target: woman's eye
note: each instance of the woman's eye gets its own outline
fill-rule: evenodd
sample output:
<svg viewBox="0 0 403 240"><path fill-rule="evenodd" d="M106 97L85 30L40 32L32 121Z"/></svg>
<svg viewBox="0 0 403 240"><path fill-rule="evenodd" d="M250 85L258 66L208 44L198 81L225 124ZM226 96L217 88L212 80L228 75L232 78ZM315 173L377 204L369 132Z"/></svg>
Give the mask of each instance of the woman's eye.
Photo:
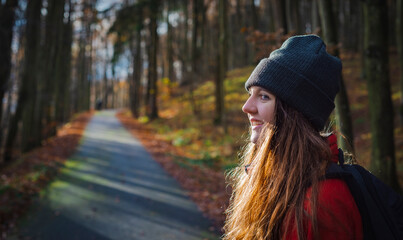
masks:
<svg viewBox="0 0 403 240"><path fill-rule="evenodd" d="M260 98L263 100L268 100L271 98L267 95L262 94L261 96L260 94Z"/></svg>

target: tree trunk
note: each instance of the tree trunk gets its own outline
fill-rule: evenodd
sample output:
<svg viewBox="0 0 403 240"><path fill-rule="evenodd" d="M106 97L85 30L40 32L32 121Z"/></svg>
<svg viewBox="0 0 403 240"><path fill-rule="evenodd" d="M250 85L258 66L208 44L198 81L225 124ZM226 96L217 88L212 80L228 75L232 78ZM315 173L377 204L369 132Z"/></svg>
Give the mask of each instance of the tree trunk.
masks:
<svg viewBox="0 0 403 240"><path fill-rule="evenodd" d="M173 94L172 93L172 83L176 82L173 66L174 62L173 55L173 30L172 25L169 20L169 17L171 13L174 6L172 1L168 1L167 4L168 4L167 19L166 18L168 28L167 31L167 76L169 80L169 95Z"/></svg>
<svg viewBox="0 0 403 240"><path fill-rule="evenodd" d="M301 30L299 26L299 19L298 6L299 8L298 2L299 4L298 0L286 0L285 5L286 11L286 15L288 30L290 32L295 32L296 34L300 34L301 32Z"/></svg>
<svg viewBox="0 0 403 240"><path fill-rule="evenodd" d="M87 64L87 77L85 81L85 94L84 99L83 99L85 104L84 107L85 107L84 111L89 111L91 108L91 95L93 83L93 76L94 76L92 67L94 58L93 53L94 53L93 48L93 34L92 27L91 27L93 19L91 18L87 24L87 38L86 43L87 41L87 46L89 46L88 54L88 58L86 62ZM95 9L91 8L91 12Z"/></svg>
<svg viewBox="0 0 403 240"><path fill-rule="evenodd" d="M198 69L197 68L200 55L198 44L199 33L200 23L199 14L201 10L200 7L200 0L193 0L193 13L192 18L193 22L192 35L192 53L191 57L192 67L192 72L196 74L197 74Z"/></svg>
<svg viewBox="0 0 403 240"><path fill-rule="evenodd" d="M7 130L10 121L9 121L11 117L11 109L13 104L12 95L10 92L8 92L7 97L7 104L5 109L5 113L3 116L2 122L1 125L1 130L3 133L5 135L5 132L3 132L6 128ZM5 136L2 136L1 135L0 142L0 148L3 149L3 143L6 141ZM0 161L1 163L3 159L1 159ZM5 155L1 156L4 157L4 156Z"/></svg>
<svg viewBox="0 0 403 240"><path fill-rule="evenodd" d="M228 3L227 0L219 0L219 27L220 31L219 38L219 52L218 61L219 65L218 74L216 82L216 112L215 123L218 124L223 125L226 130L225 117L224 110L225 112L224 101L224 94L225 96L224 87L224 82L226 74L227 68L227 55L228 51L227 46L228 46L227 41L228 43L227 33L228 29L227 28L228 24L227 23L227 7Z"/></svg>
<svg viewBox="0 0 403 240"><path fill-rule="evenodd" d="M141 53L141 28L143 27L138 27L137 32L136 49L135 62L134 69L135 73L133 74L134 80L134 93L133 91L134 97L134 111L133 115L136 117L139 117L140 113L139 114L140 104L140 97L141 81L140 83L142 70Z"/></svg>
<svg viewBox="0 0 403 240"><path fill-rule="evenodd" d="M23 106L23 114L22 118L23 122L22 133L22 151L26 152L37 146L39 146L41 142L39 129L40 129L36 111L38 109L37 105L39 104L37 94L38 94L37 87L39 81L40 71L39 60L40 50L40 36L42 0L32 0L28 2L27 11L26 40L25 47L25 65L24 72L22 76L22 83L27 84L26 95L26 107ZM25 103L21 102L24 106Z"/></svg>
<svg viewBox="0 0 403 240"><path fill-rule="evenodd" d="M359 21L360 16L359 11L360 2L352 0L345 0L340 2L340 6L341 18L341 29L340 40L343 46L343 49L350 50L357 52L358 50L358 41L359 43L358 36L361 34L356 30L360 28Z"/></svg>
<svg viewBox="0 0 403 240"><path fill-rule="evenodd" d="M132 61L133 71L131 77L129 73L128 78L128 82L129 86L128 90L129 104L129 108L133 117L138 118L138 116L135 110L135 82L135 72L138 70L135 68L136 60L136 44L135 42L137 39L134 34L136 33L130 33L129 36L129 44L132 57Z"/></svg>
<svg viewBox="0 0 403 240"><path fill-rule="evenodd" d="M139 109L140 107L140 95L141 83L140 81L142 69L141 56L141 32L143 28L143 19L142 8L136 8L135 13L137 18L136 23L134 36L130 37L134 39L129 40L131 44L135 44L132 46L133 66L133 72L132 76L130 80L130 90L129 95L131 114L137 119L140 115Z"/></svg>
<svg viewBox="0 0 403 240"><path fill-rule="evenodd" d="M150 76L150 103L149 101L150 106L149 119L152 120L158 118L158 111L157 100L158 92L157 81L158 77L157 68L157 55L158 45L157 22L157 17L159 8L160 0L152 0L150 7L150 31L151 49L149 58L150 62L149 66Z"/></svg>
<svg viewBox="0 0 403 240"><path fill-rule="evenodd" d="M350 111L348 98L346 90L344 83L343 77L341 77L340 82L340 92L337 94L335 102L336 104L336 124L337 128L340 133L338 137L338 143L341 148L346 149L353 153L354 151L354 141L352 127L351 115ZM333 16L332 3L331 1L323 0L318 1L319 10L321 18L322 28L323 35L328 48L329 53L339 58L339 51L337 46L338 42L337 29L335 21L335 17Z"/></svg>
<svg viewBox="0 0 403 240"><path fill-rule="evenodd" d="M273 17L272 10L272 6L270 1L264 0L266 1L260 1L260 10L261 16L265 16L259 19L260 27L261 31L264 32L274 32L275 30Z"/></svg>
<svg viewBox="0 0 403 240"><path fill-rule="evenodd" d="M258 30L259 28L259 19L257 10L255 4L255 0L250 0L251 11L252 15L252 27L254 30ZM226 9L225 11L227 11Z"/></svg>
<svg viewBox="0 0 403 240"><path fill-rule="evenodd" d="M86 41L85 36L80 36L79 43L79 51L77 63L77 80L76 93L77 91L75 102L76 107L75 112L80 112L85 110L84 101L85 95L86 89L85 91L85 86L87 79L88 72L87 69L86 51L85 49L86 45Z"/></svg>
<svg viewBox="0 0 403 240"><path fill-rule="evenodd" d="M151 34L150 23L148 23L148 33L146 37L146 42L147 60L148 64L146 88L145 93L144 103L146 108L146 115L149 116L151 111L150 108L151 85L152 73L150 68L151 56L152 55Z"/></svg>
<svg viewBox="0 0 403 240"><path fill-rule="evenodd" d="M287 23L286 19L285 6L284 7L285 2L282 0L271 0L273 8L272 7L274 19L275 31L277 31L281 30L284 34L288 33Z"/></svg>
<svg viewBox="0 0 403 240"><path fill-rule="evenodd" d="M318 6L317 0L313 1L312 0L311 15L311 22L312 20L311 29L311 33L313 33L317 32L318 28L320 28L321 22L320 24L320 19L319 15Z"/></svg>
<svg viewBox="0 0 403 240"><path fill-rule="evenodd" d="M134 54L135 56L134 49L132 49L133 63L132 61L133 67L133 72L131 76L129 74L128 76L129 80L128 78L129 88L128 87L129 104L129 108L133 117L137 118L139 117L135 107L135 83L134 85L135 79L135 72L136 70L134 68L135 63L135 59ZM131 42L130 44L132 44Z"/></svg>
<svg viewBox="0 0 403 240"><path fill-rule="evenodd" d="M234 67L239 67L246 66L248 63L247 58L248 60L247 43L245 40L245 33L244 18L241 8L244 6L242 5L241 4L241 0L237 0L236 3L236 7L235 24L234 28L232 41L233 41L232 45L237 47L233 48L233 53L234 51L236 57L232 57L234 62Z"/></svg>
<svg viewBox="0 0 403 240"><path fill-rule="evenodd" d="M189 2L191 1L186 0L182 0L184 15L184 26L182 38L181 50L181 54L179 54L179 57L182 63L182 84L184 82L183 81L187 81L187 77L189 70L189 58L190 60L189 53L189 43L188 38L189 26L188 22L189 16Z"/></svg>
<svg viewBox="0 0 403 240"><path fill-rule="evenodd" d="M61 65L63 57L61 53L62 49L63 27L64 11L65 0L49 0L47 10L48 14L46 17L45 42L43 51L45 55L45 64L43 78L43 85L42 103L41 103L44 121L43 132L43 139L56 135L56 99L55 99L58 86L61 76Z"/></svg>
<svg viewBox="0 0 403 240"><path fill-rule="evenodd" d="M0 63L0 98L1 102L2 102L10 75L11 69L11 46L13 34L13 28L15 20L15 10L18 5L18 0L8 0L4 3L0 2ZM0 104L0 122L1 122L3 110L3 104ZM0 136L4 135L0 131Z"/></svg>
<svg viewBox="0 0 403 240"><path fill-rule="evenodd" d="M71 75L71 64L72 54L73 32L73 28L71 20L72 9L71 6L71 0L69 0L69 4L70 8L68 13L69 15L66 23L63 23L63 27L61 47L60 54L61 52L60 67L60 80L56 89L56 96L55 100L56 112L56 120L57 124L65 122L68 118L68 110L70 106L69 97L69 88L71 81L70 77Z"/></svg>
<svg viewBox="0 0 403 240"><path fill-rule="evenodd" d="M397 44L399 61L400 77L400 88L401 96L399 110L400 121L400 125L403 126L403 0L397 0L397 11L396 16L397 14L396 22Z"/></svg>
<svg viewBox="0 0 403 240"><path fill-rule="evenodd" d="M31 0L27 6L26 18L27 18L25 48L25 58L24 67L21 84L19 90L17 106L15 114L12 117L10 122L6 140L4 156L4 162L8 163L12 158L14 147L14 142L18 132L19 123L24 114L24 121L27 125L24 126L24 132L22 142L22 150L25 151L33 147L34 143L32 141L32 132L33 128L29 124L33 117L33 111L35 103L29 108L26 108L27 103L31 103L35 98L35 87L38 70L37 58L40 33L40 12L42 4L40 0Z"/></svg>
<svg viewBox="0 0 403 240"><path fill-rule="evenodd" d="M96 19L95 14L95 4L96 0L88 0L81 5L83 6L82 27L83 30L80 36L79 45L79 64L78 68L79 70L78 83L77 88L78 94L77 99L78 111L87 111L91 109L91 92L93 77L92 67L93 57L93 31L91 26Z"/></svg>
<svg viewBox="0 0 403 240"><path fill-rule="evenodd" d="M389 37L388 35L388 41L389 45L394 46L396 46L396 40L397 40L395 31L396 29L396 21L397 15L396 17L397 10L396 12L397 6L396 0L394 0L392 1L387 1L387 11L388 15L387 24Z"/></svg>
<svg viewBox="0 0 403 240"><path fill-rule="evenodd" d="M104 109L108 108L108 97L109 93L108 88L109 83L107 74L108 70L108 62L110 58L109 59L108 48L108 39L109 38L105 37L105 42L106 56L104 69L103 84L103 90L101 93L102 97L102 108Z"/></svg>
<svg viewBox="0 0 403 240"><path fill-rule="evenodd" d="M198 63L199 61L199 53L197 45L198 38L199 22L198 16L199 14L199 3L197 3L201 0L193 0L192 19L193 25L192 29L191 50L191 75L189 76L188 77L187 81L189 81L190 87L190 102L192 107L193 113L197 116L199 115L199 111L194 96L194 90L196 85L199 81L200 76L199 75Z"/></svg>
<svg viewBox="0 0 403 240"><path fill-rule="evenodd" d="M206 45L206 40L207 16L207 7L204 3L204 1L199 1L200 7L199 6L200 10L199 16L200 20L200 38L199 51L201 56L202 57L204 62L205 53L207 52L203 51ZM205 66L207 64L202 64L203 70L200 72L204 73L206 69Z"/></svg>
<svg viewBox="0 0 403 240"><path fill-rule="evenodd" d="M115 97L116 99L116 94L114 90L116 75L115 65L112 65L112 79L110 88L111 96L111 108L115 109L117 107L116 104Z"/></svg>
<svg viewBox="0 0 403 240"><path fill-rule="evenodd" d="M202 67L200 63L201 53L202 28L202 23L204 4L202 0L193 0L193 11L192 16L193 26L192 30L191 53L191 74L187 76L190 86L190 100L194 115L199 115L200 111L199 107L194 97L194 90L196 86L200 81L201 77L201 74L203 74Z"/></svg>
<svg viewBox="0 0 403 240"><path fill-rule="evenodd" d="M367 79L368 87L371 132L372 148L371 167L371 171L383 181L398 191L399 187L397 179L395 160L394 143L394 118L389 79L388 58L388 28L383 25L387 22L387 7L385 1L375 0L368 0L363 3L364 24L364 51L365 75Z"/></svg>

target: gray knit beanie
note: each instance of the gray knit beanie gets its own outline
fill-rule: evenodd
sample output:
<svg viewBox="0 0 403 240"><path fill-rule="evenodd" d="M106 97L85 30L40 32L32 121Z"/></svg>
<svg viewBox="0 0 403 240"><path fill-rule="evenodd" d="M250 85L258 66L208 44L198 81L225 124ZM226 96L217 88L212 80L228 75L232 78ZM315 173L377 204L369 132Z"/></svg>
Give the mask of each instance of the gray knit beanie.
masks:
<svg viewBox="0 0 403 240"><path fill-rule="evenodd" d="M302 36L295 36L286 40L280 48L272 52L269 57L261 60L245 84L247 91L252 86L259 86L268 90L290 106L301 112L313 125L318 130L322 130L330 114L335 107L334 102L335 97L339 89L342 65L339 59L327 53L325 44L317 35L304 35Z"/></svg>

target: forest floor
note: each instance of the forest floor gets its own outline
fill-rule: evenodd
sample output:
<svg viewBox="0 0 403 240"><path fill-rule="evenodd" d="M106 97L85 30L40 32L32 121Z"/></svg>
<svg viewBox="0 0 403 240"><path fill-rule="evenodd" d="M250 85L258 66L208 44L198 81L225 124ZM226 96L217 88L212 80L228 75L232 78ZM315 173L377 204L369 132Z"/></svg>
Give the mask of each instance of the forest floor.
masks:
<svg viewBox="0 0 403 240"><path fill-rule="evenodd" d="M94 112L86 112L73 117L72 121L61 127L57 132L57 136L51 138L44 142L43 146L36 149L15 159L10 165L0 170L0 239L7 239L7 233L16 226L16 222L27 210L30 205L33 198L38 195L41 190L57 175L59 169L63 164L65 160L75 152L87 123L91 118Z"/></svg>

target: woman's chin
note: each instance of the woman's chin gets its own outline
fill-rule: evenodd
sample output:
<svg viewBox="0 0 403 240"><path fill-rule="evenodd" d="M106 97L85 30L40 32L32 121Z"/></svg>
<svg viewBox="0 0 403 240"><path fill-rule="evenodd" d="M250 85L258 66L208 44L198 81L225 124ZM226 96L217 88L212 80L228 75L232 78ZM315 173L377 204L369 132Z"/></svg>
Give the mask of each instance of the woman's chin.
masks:
<svg viewBox="0 0 403 240"><path fill-rule="evenodd" d="M250 137L250 140L251 142L256 144L258 140L259 136L259 133L253 131Z"/></svg>

